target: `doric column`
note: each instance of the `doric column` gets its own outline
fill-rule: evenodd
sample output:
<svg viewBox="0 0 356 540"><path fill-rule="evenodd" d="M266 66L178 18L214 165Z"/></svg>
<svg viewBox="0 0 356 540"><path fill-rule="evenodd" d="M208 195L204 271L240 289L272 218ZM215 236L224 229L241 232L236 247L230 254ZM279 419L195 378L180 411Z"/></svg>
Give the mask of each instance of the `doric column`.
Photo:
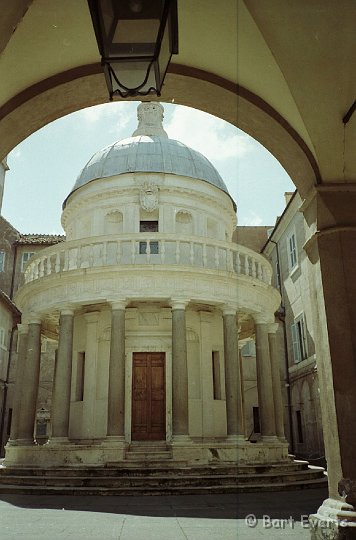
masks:
<svg viewBox="0 0 356 540"><path fill-rule="evenodd" d="M13 400L13 408L11 424L10 440L10 444L15 441L18 437L19 424L21 415L21 405L24 380L24 373L25 369L27 348L28 332L28 324L18 324L18 344L17 351L18 349L16 372L16 376Z"/></svg>
<svg viewBox="0 0 356 540"><path fill-rule="evenodd" d="M272 383L274 403L275 416L276 436L285 442L284 421L284 408L282 394L280 374L280 365L277 344L277 338L276 333L278 329L278 323L269 325L269 331L268 335L271 365Z"/></svg>
<svg viewBox="0 0 356 540"><path fill-rule="evenodd" d="M188 383L187 360L186 326L185 309L186 303L182 301L172 301L172 371L173 401L173 417L172 421L173 425L173 436L188 436L189 429L188 406Z"/></svg>
<svg viewBox="0 0 356 540"><path fill-rule="evenodd" d="M266 441L276 441L275 409L274 404L272 378L272 374L270 358L268 333L269 325L257 319L255 324L256 338L256 359L257 381L259 407L260 415L262 439Z"/></svg>
<svg viewBox="0 0 356 540"><path fill-rule="evenodd" d="M227 424L227 435L244 439L244 418L240 361L238 345L238 333L236 315L236 309L229 307L223 308L223 317L225 372L226 404Z"/></svg>
<svg viewBox="0 0 356 540"><path fill-rule="evenodd" d="M100 315L100 311L86 312L83 317L86 323L85 354L84 358L83 381L83 406L82 429L82 435L86 438L91 438L95 436L96 430L96 403L97 381L98 359L98 328Z"/></svg>
<svg viewBox="0 0 356 540"><path fill-rule="evenodd" d="M125 390L125 311L126 303L123 301L116 301L112 303L111 326L110 358L109 371L108 411L107 436L124 437Z"/></svg>
<svg viewBox="0 0 356 540"><path fill-rule="evenodd" d="M53 392L51 413L52 425L52 437L68 438L69 419L71 392L72 365L73 343L73 332L74 312L70 309L62 309L60 313L59 328L59 338Z"/></svg>
<svg viewBox="0 0 356 540"><path fill-rule="evenodd" d="M21 411L17 434L22 443L33 443L33 438L36 410L40 369L41 347L41 320L37 317L31 317L28 322L28 333L26 359L24 368L22 389L21 402Z"/></svg>

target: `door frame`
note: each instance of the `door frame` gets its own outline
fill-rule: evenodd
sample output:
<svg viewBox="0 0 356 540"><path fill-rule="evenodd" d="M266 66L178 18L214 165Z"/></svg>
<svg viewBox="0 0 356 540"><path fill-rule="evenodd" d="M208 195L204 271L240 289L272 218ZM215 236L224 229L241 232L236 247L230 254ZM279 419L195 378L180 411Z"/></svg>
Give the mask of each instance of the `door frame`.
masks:
<svg viewBox="0 0 356 540"><path fill-rule="evenodd" d="M147 432L147 438L136 437L140 433L138 432L135 437L135 442L157 442L166 440L166 380L166 357L165 353L161 351L157 352L148 351L140 352L134 351L132 358L132 368L134 367L135 361L139 363L143 360L146 364L149 383L146 388L149 396L153 392L152 379L153 376L152 367L158 360L160 368L163 368L163 380L161 380L160 390L163 391L163 398L159 408L164 416L164 423L160 425L162 429L159 432L160 436L159 438L151 437L155 432L151 430ZM131 420L133 415L135 404L138 406L134 399L134 384L135 380L132 376L131 414ZM152 411L153 401L145 400L147 408L146 412L151 418L151 413L148 412L150 406ZM134 432L133 431L133 425L131 422L131 439L133 439ZM156 361L151 357L156 355Z"/></svg>
<svg viewBox="0 0 356 540"><path fill-rule="evenodd" d="M133 345L126 347L125 380L125 442L131 443L132 439L132 422L131 418L132 408L132 378L133 352L152 353L156 352L165 354L166 400L166 409L165 413L166 419L166 442L170 442L172 439L172 354L171 347L167 344L161 342L166 339L163 338L157 346L145 346L137 347Z"/></svg>

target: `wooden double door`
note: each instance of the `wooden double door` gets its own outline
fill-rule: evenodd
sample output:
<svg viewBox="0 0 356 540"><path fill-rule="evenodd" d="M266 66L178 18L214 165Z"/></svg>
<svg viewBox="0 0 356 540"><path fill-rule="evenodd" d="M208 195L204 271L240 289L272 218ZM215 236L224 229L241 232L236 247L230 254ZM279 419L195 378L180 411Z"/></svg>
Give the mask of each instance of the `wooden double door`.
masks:
<svg viewBox="0 0 356 540"><path fill-rule="evenodd" d="M133 353L132 380L132 440L165 440L166 436L166 412L165 353L158 352L152 353L139 352L141 353Z"/></svg>

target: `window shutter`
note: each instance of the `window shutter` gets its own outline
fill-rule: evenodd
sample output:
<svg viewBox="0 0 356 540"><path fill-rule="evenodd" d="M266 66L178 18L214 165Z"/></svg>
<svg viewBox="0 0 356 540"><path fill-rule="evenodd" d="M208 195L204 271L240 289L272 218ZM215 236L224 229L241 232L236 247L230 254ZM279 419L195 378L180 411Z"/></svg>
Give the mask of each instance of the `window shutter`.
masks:
<svg viewBox="0 0 356 540"><path fill-rule="evenodd" d="M301 355L300 342L298 332L297 323L291 325L292 336L293 352L294 359L295 363L297 363L301 361Z"/></svg>

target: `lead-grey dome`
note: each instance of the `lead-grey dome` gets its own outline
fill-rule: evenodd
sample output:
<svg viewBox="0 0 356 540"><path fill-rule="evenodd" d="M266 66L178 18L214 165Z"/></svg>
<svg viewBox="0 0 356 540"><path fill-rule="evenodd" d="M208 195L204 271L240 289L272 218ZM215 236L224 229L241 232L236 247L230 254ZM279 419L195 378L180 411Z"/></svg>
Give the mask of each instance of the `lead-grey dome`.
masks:
<svg viewBox="0 0 356 540"><path fill-rule="evenodd" d="M229 194L226 186L220 175L211 162L200 153L178 141L168 138L161 124L163 117L163 107L157 103L150 104L151 108L147 107L149 103L142 103L138 108L139 125L132 137L116 142L94 154L82 170L79 175L70 194L79 188L97 179L105 178L130 172L167 173L183 176L207 182Z"/></svg>

